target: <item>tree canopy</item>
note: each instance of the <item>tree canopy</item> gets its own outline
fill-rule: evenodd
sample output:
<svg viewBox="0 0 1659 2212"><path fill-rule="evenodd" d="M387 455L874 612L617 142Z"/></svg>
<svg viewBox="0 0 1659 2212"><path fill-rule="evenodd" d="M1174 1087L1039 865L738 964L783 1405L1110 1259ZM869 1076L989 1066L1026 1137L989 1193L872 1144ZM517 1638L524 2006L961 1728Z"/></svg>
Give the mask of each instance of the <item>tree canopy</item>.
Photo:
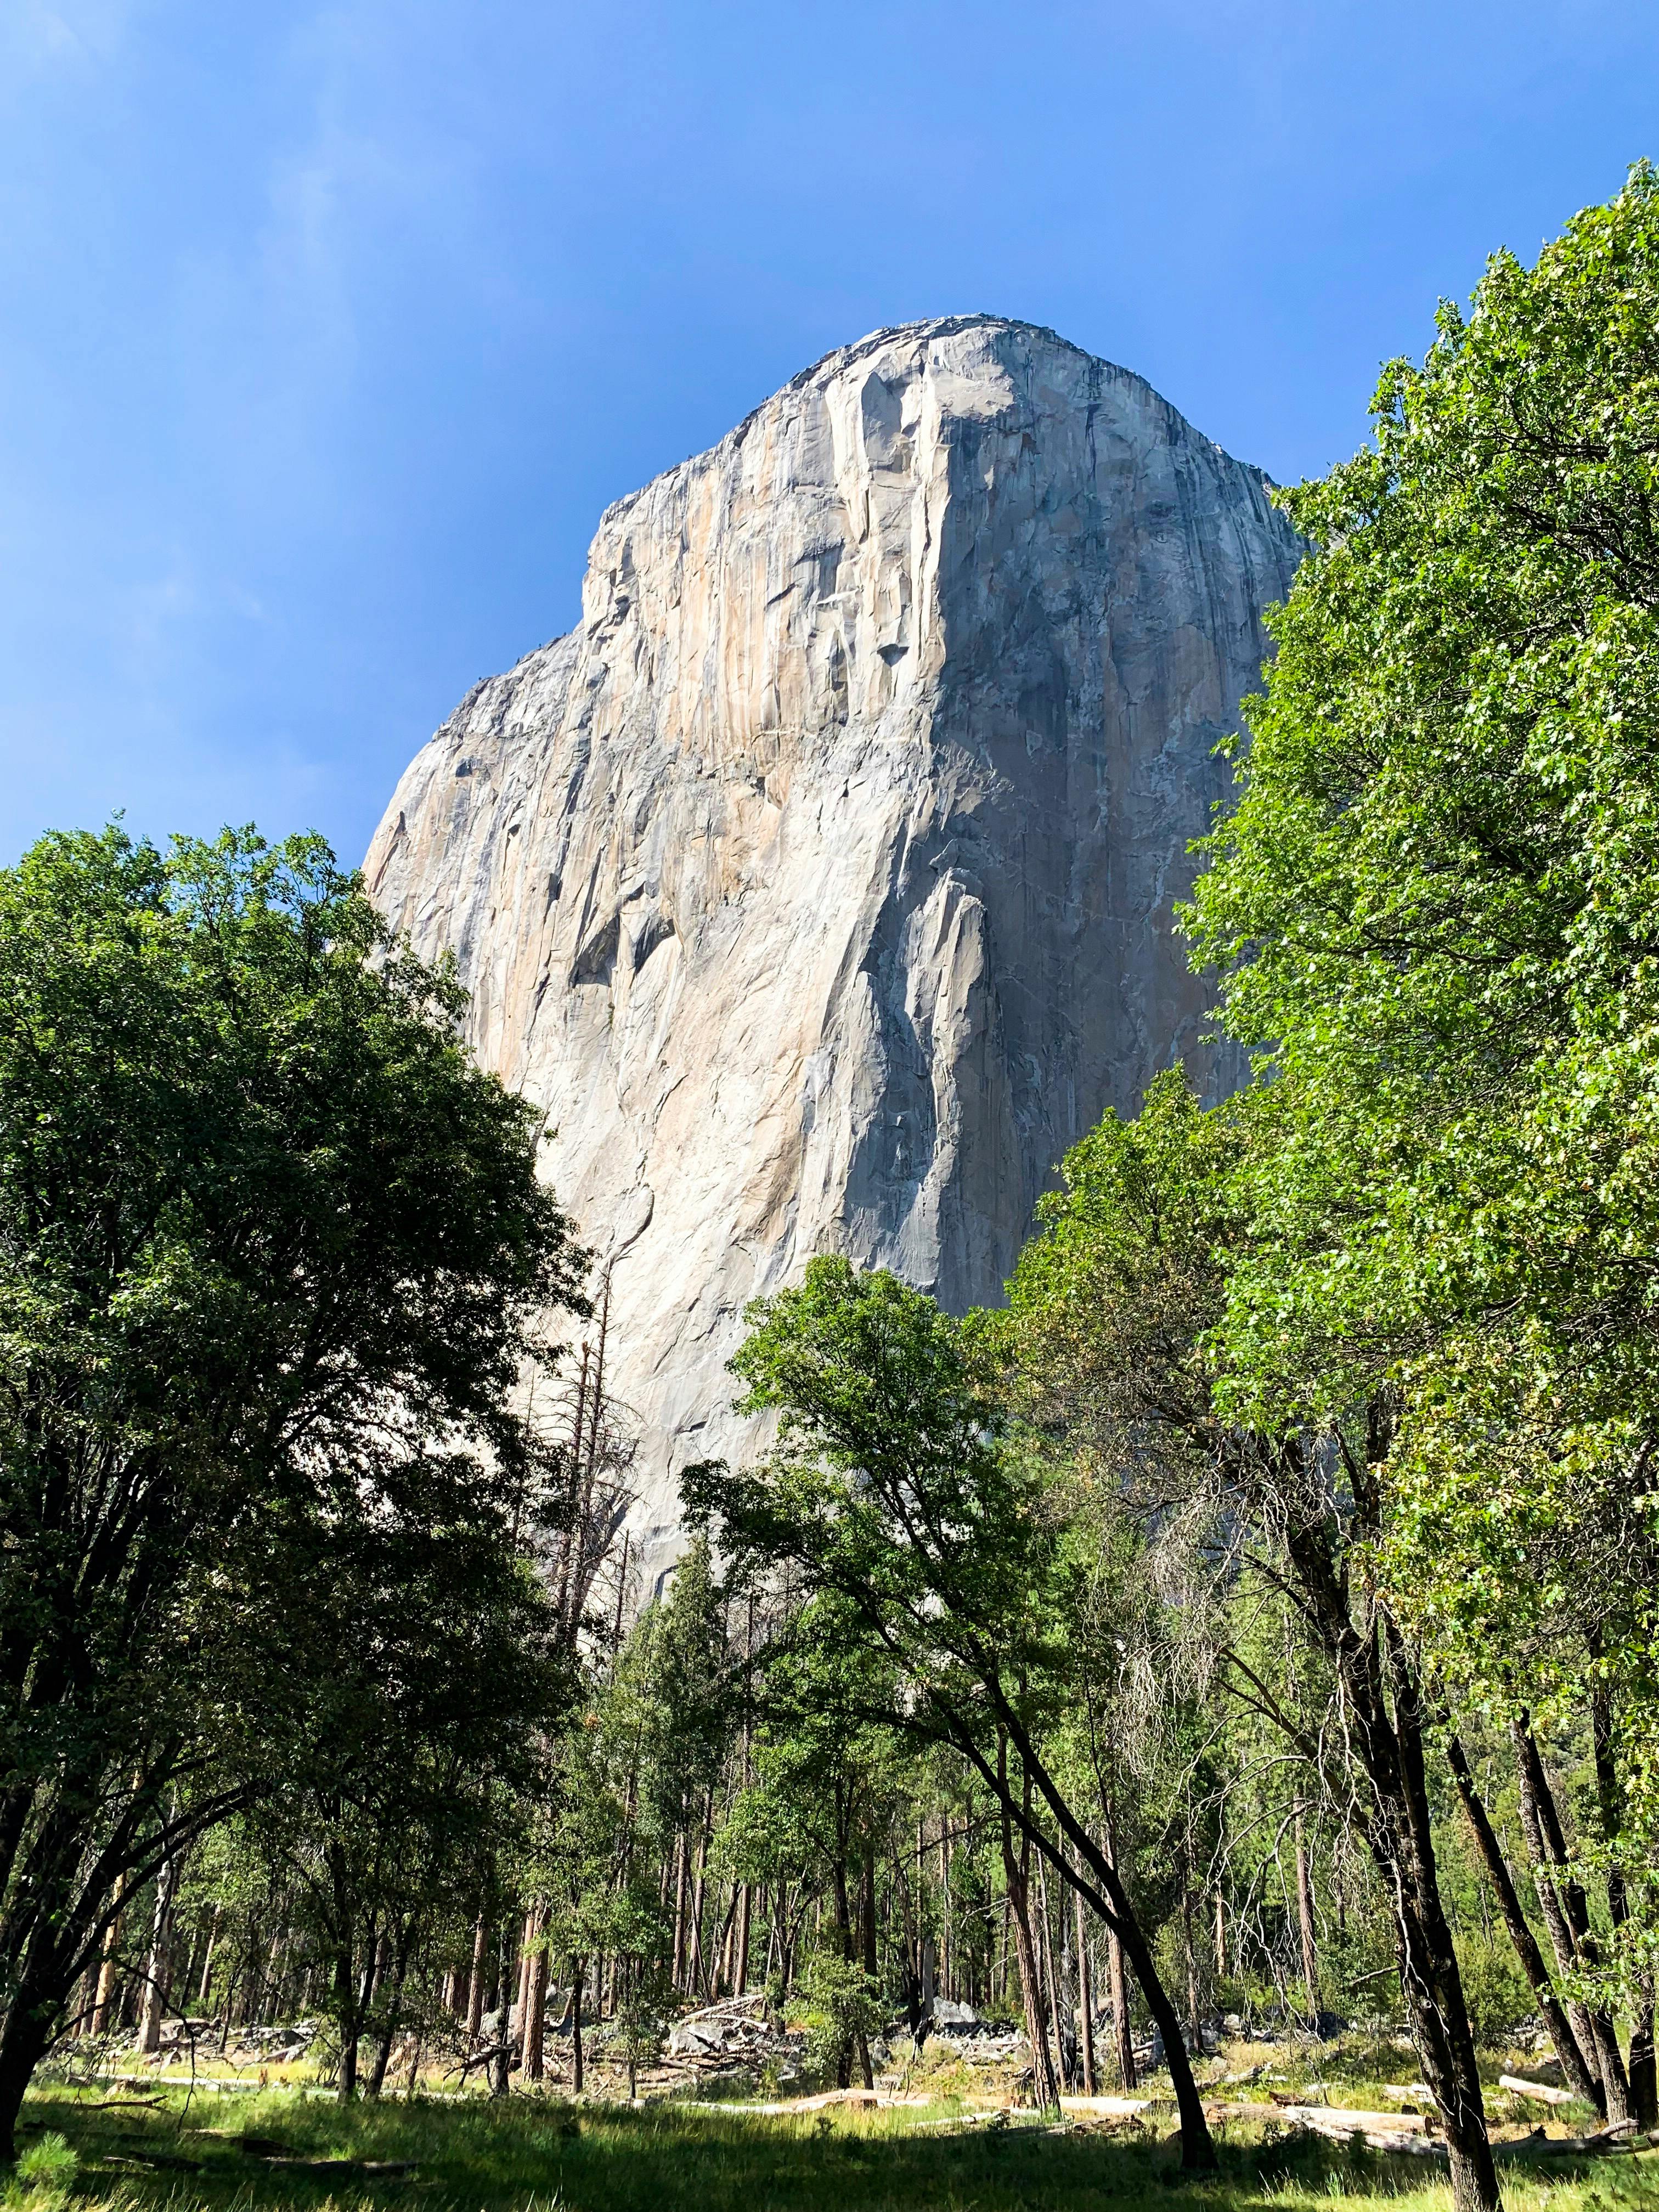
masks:
<svg viewBox="0 0 1659 2212"><path fill-rule="evenodd" d="M121 1892L204 1825L257 1792L281 1733L270 1715L306 1663L330 1662L295 1632L298 1573L329 1572L380 1519L454 1543L495 1541L532 1449L512 1401L537 1314L579 1299L579 1258L568 1224L535 1174L535 1121L462 1052L453 981L391 948L360 889L314 839L270 848L248 832L161 852L112 830L46 838L0 878L0 2136Z"/></svg>

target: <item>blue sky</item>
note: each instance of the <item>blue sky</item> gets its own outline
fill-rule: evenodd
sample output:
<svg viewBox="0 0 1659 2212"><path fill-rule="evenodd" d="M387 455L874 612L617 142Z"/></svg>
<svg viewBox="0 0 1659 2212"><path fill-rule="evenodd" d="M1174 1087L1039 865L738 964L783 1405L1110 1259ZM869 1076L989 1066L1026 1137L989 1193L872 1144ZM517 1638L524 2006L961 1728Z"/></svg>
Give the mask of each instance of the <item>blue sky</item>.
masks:
<svg viewBox="0 0 1659 2212"><path fill-rule="evenodd" d="M1659 9L1651 0L1400 0L1389 9L1329 0L1134 0L1134 4L648 0L348 0L325 6L210 0L0 0L0 860L48 826L99 823L115 809L155 835L253 818L270 833L315 825L356 860L404 762L469 685L573 623L586 542L603 505L717 437L786 378L838 343L918 315L987 309L1036 320L1145 374L1206 432L1283 479L1319 471L1357 445L1378 361L1426 345L1437 297L1466 295L1493 246L1531 253L1577 207L1613 192L1632 158L1659 152Z"/></svg>

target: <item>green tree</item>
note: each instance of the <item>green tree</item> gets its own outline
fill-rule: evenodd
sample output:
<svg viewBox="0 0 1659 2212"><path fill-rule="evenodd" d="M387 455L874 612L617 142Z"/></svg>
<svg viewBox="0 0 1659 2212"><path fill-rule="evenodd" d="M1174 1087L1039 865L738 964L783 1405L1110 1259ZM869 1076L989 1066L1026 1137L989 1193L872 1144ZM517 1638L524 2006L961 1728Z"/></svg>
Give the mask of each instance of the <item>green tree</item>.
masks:
<svg viewBox="0 0 1659 2212"><path fill-rule="evenodd" d="M465 1498L449 1471L440 1483L399 1496L368 1528L320 1528L305 1569L285 1578L281 1620L289 1661L281 1675L293 1698L268 1739L278 1777L249 1814L249 1829L290 1874L302 1929L319 1942L328 1970L321 2005L339 2041L338 2096L348 2102L357 2089L359 2040L369 2031L376 2041L369 2093L379 2094L392 2045L404 2021L408 1969L427 1932L447 1914L464 1915L491 1860L517 1843L522 1809L549 1785L544 1732L560 1719L570 1698L569 1668L553 1604L520 1554L509 1522L486 1498Z"/></svg>
<svg viewBox="0 0 1659 2212"><path fill-rule="evenodd" d="M845 2035L819 2045L846 2087L855 2057L866 2087L874 2087L867 2041L877 1997L876 1927L872 1905L876 1854L892 1822L899 1781L892 1673L880 1655L871 1650L842 1600L825 1593L799 1607L767 1652L760 1693L760 1728L753 1752L755 1781L737 1796L720 1839L721 1855L774 1879L787 1871L827 1881L832 1902L833 1958L827 1953L812 1986L828 2023L844 2026ZM860 1899L858 1942L853 1899Z"/></svg>
<svg viewBox="0 0 1659 2212"><path fill-rule="evenodd" d="M762 1465L737 1473L713 1465L685 1471L682 1489L690 1512L719 1528L723 1545L773 1567L793 1565L813 1593L834 1593L896 1671L916 1719L968 1759L1012 1826L1115 1929L1164 2038L1181 2117L1183 2166L1212 2167L1215 2154L1174 2008L1118 1871L1069 1801L1042 1743L1062 1681L1049 1641L1056 1550L1036 1469L1003 1444L994 1363L975 1328L951 1321L933 1301L882 1271L860 1276L842 1258L817 1259L801 1285L751 1309L750 1334L732 1364L749 1387L743 1409L781 1413L779 1443ZM1029 1924L1019 1926L1018 1865L1006 1854L1035 2057L1048 2047Z"/></svg>
<svg viewBox="0 0 1659 2212"><path fill-rule="evenodd" d="M1245 1532L1255 1538L1255 1566L1292 1602L1341 1693L1359 1821L1389 1902L1406 2002L1424 2073L1443 2118L1459 2203L1489 2208L1498 2201L1472 2032L1437 1872L1427 1759L1431 1707L1417 1657L1377 1584L1371 1561L1386 1532L1387 1409L1373 1393L1322 1430L1283 1415L1249 1426L1228 1410L1220 1338L1230 1272L1253 1255L1254 1224L1239 1195L1240 1174L1277 1135L1271 1090L1206 1113L1178 1070L1156 1079L1135 1124L1110 1115L1066 1158L1064 1190L1044 1203L1042 1232L1025 1250L1011 1287L1013 1330L1027 1367L1027 1388L1049 1402L1111 1484L1154 1520L1195 1509L1210 1516L1220 1572ZM1269 1718L1314 1769L1327 1755L1316 1716L1277 1693L1235 1641L1224 1655L1235 1692Z"/></svg>
<svg viewBox="0 0 1659 2212"><path fill-rule="evenodd" d="M1506 1711L1525 1782L1534 1717L1576 1698L1598 1745L1592 1839L1616 1939L1613 1960L1567 1942L1566 1966L1627 2000L1635 2022L1628 2088L1641 2118L1659 2116L1652 2042L1653 1865L1659 1832L1659 1700L1653 1693L1659 1534L1648 1468L1658 1433L1659 1203L1659 180L1642 164L1613 202L1580 213L1532 266L1494 256L1467 316L1448 304L1424 364L1391 363L1373 401L1374 447L1285 500L1316 550L1271 625L1279 651L1249 720L1239 805L1213 837L1190 918L1198 956L1226 969L1225 1021L1273 1076L1279 1141L1259 1155L1249 1205L1261 1232L1231 1273L1224 1325L1233 1404L1326 1421L1379 1387L1398 1391L1390 1579L1451 1689ZM1599 2060L1610 2111L1626 2096L1616 2045ZM1534 1871L1551 1887L1561 1875L1546 1848Z"/></svg>
<svg viewBox="0 0 1659 2212"><path fill-rule="evenodd" d="M526 1108L471 1065L459 1041L456 988L392 948L357 884L314 839L270 849L249 831L161 854L114 830L46 838L0 880L0 2152L9 2152L17 2104L121 1895L270 1778L268 1705L284 1703L282 1575L299 1553L328 1568L327 1532L360 1529L386 1513L462 1526L506 1501L523 1480L526 1442L511 1401L533 1314L579 1295L568 1225L535 1175L536 1129Z"/></svg>

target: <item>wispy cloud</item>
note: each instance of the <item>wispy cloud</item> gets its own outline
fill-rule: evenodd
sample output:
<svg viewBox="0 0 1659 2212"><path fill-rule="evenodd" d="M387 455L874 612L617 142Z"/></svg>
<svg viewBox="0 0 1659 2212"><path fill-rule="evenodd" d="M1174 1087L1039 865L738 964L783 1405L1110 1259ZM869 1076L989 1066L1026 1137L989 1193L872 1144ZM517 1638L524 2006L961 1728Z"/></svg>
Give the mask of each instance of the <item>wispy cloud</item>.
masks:
<svg viewBox="0 0 1659 2212"><path fill-rule="evenodd" d="M132 13L131 0L15 0L12 7L0 11L0 51L8 50L14 60L38 69L112 62L118 52Z"/></svg>

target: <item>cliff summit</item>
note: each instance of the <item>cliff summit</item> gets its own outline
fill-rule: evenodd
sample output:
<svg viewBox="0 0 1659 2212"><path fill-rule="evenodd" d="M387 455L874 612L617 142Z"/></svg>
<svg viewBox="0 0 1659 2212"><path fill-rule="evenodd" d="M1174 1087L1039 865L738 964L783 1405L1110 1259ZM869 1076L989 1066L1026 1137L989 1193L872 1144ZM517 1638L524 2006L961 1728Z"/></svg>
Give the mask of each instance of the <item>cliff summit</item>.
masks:
<svg viewBox="0 0 1659 2212"><path fill-rule="evenodd" d="M996 1298L1060 1154L1109 1104L1130 1111L1152 1074L1182 1056L1217 1090L1238 1073L1202 1042L1207 1001L1172 933L1171 913L1228 774L1213 757L1266 653L1261 611L1286 590L1301 549L1258 471L1228 457L1138 378L1029 325L973 315L882 331L806 369L720 442L607 510L591 547L578 628L475 689L404 774L366 862L374 899L423 955L453 948L471 997L470 1036L483 1061L547 1112L546 1170L585 1237L611 1264L611 1375L642 1426L639 1532L648 1571L674 1554L678 1468L737 1447L727 1373L744 1305L830 1249L896 1270L957 1309Z"/></svg>

